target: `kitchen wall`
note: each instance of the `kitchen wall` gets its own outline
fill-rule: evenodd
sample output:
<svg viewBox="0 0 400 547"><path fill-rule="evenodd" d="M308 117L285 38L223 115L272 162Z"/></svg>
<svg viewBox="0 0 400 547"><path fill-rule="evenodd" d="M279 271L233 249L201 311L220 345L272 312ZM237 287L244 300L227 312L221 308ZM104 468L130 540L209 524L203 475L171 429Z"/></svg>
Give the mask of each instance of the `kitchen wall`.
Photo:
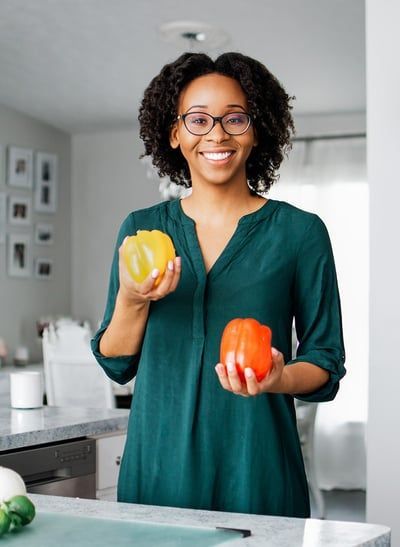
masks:
<svg viewBox="0 0 400 547"><path fill-rule="evenodd" d="M400 475L399 471L400 451L399 433L400 427L399 395L400 373L398 352L400 325L400 259L399 248L400 218L399 212L400 194L399 160L400 142L400 103L399 99L400 79L400 67L398 57L400 42L398 23L400 19L400 2L392 0L383 3L378 0L367 0L367 90L368 164L370 192L370 373L369 414L367 438L367 519L371 522L386 524L392 527L392 546L400 545L399 501L400 495Z"/></svg>
<svg viewBox="0 0 400 547"><path fill-rule="evenodd" d="M69 135L23 114L0 105L0 192L7 195L33 197L32 190L12 187L6 184L6 148L10 145L56 154L58 158L59 171L58 182L58 211L54 214L38 214L32 209L32 224L27 227L5 225L6 241L0 244L0 338L4 338L12 357L18 344L28 346L32 360L41 359L41 346L37 339L35 322L41 316L54 313L70 314L71 279L70 266L71 257L70 246L71 202L70 197L70 180L71 144ZM10 278L7 272L7 242L9 233L30 233L32 238L32 258L51 258L54 262L52 279L35 279L33 271L28 278ZM37 222L52 224L54 228L54 244L47 246L34 245L34 229Z"/></svg>
<svg viewBox="0 0 400 547"><path fill-rule="evenodd" d="M143 148L137 130L82 135L72 136L72 300L72 308L74 316L87 318L94 328L102 317L105 304L111 260L119 227L124 218L133 210L148 206L160 201L157 182L146 178L146 167L138 160Z"/></svg>

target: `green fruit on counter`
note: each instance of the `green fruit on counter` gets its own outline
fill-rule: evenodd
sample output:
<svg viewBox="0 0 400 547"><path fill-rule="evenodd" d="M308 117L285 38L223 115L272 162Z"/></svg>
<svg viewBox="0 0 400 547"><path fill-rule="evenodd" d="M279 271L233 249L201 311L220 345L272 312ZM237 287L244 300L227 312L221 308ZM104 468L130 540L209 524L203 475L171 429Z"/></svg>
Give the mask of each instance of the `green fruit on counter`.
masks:
<svg viewBox="0 0 400 547"><path fill-rule="evenodd" d="M10 516L11 521L11 525L10 529L12 532L20 530L23 526L22 519L19 515L15 513L11 513Z"/></svg>
<svg viewBox="0 0 400 547"><path fill-rule="evenodd" d="M16 495L9 500L5 503L12 520L14 514L21 518L21 524L24 526L28 524L32 521L35 516L35 507L29 498L23 495Z"/></svg>
<svg viewBox="0 0 400 547"><path fill-rule="evenodd" d="M0 508L0 537L8 531L10 527L11 521L11 520L8 514Z"/></svg>

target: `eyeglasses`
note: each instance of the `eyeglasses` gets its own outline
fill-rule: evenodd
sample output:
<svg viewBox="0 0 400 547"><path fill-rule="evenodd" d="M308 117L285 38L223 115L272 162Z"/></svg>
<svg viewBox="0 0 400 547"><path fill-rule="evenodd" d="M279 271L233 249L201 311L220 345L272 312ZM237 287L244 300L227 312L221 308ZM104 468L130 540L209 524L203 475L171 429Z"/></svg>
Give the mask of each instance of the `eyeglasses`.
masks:
<svg viewBox="0 0 400 547"><path fill-rule="evenodd" d="M217 122L220 122L223 129L228 135L240 135L246 132L252 123L252 119L249 114L241 112L235 112L229 113L223 116L213 116L207 113L201 112L192 112L176 116L177 120L182 119L187 130L192 134L198 136L202 136L211 132Z"/></svg>

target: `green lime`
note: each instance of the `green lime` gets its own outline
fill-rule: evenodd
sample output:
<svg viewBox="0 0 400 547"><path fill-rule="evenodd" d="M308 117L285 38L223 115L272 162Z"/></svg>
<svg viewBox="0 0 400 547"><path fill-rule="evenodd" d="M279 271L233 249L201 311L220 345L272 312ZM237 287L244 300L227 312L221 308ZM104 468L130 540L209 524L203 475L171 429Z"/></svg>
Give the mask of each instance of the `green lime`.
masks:
<svg viewBox="0 0 400 547"><path fill-rule="evenodd" d="M22 527L23 526L22 519L18 514L10 512L11 524L11 528L10 528L12 532L20 530Z"/></svg>
<svg viewBox="0 0 400 547"><path fill-rule="evenodd" d="M7 507L11 517L13 520L13 515L17 515L20 517L22 525L27 525L32 521L35 516L35 507L29 498L23 495L16 495L6 502Z"/></svg>
<svg viewBox="0 0 400 547"><path fill-rule="evenodd" d="M0 537L4 534L9 530L11 521L10 518L6 512L0 508Z"/></svg>

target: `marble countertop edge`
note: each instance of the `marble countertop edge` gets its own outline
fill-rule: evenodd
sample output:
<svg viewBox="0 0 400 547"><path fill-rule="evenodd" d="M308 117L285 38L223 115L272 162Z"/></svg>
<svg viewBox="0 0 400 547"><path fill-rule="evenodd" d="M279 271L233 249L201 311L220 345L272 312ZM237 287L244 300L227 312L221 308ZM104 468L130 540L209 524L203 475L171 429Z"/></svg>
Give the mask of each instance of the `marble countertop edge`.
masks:
<svg viewBox="0 0 400 547"><path fill-rule="evenodd" d="M96 435L122 431L126 431L128 421L129 411L124 409L95 409L51 407L43 407L42 409L30 410L19 410L0 408L0 452L19 448L32 447L43 444Z"/></svg>
<svg viewBox="0 0 400 547"><path fill-rule="evenodd" d="M131 504L105 501L37 495L30 495L31 498L40 510L52 512L120 520L132 520L149 523L168 524L178 526L213 527L217 526L251 530L252 535L239 541L228 542L223 545L235 545L281 547L317 547L321 546L338 547L363 546L368 547L390 547L390 530L387 526L354 522L327 521L314 519L307 519L219 512L189 509Z"/></svg>

